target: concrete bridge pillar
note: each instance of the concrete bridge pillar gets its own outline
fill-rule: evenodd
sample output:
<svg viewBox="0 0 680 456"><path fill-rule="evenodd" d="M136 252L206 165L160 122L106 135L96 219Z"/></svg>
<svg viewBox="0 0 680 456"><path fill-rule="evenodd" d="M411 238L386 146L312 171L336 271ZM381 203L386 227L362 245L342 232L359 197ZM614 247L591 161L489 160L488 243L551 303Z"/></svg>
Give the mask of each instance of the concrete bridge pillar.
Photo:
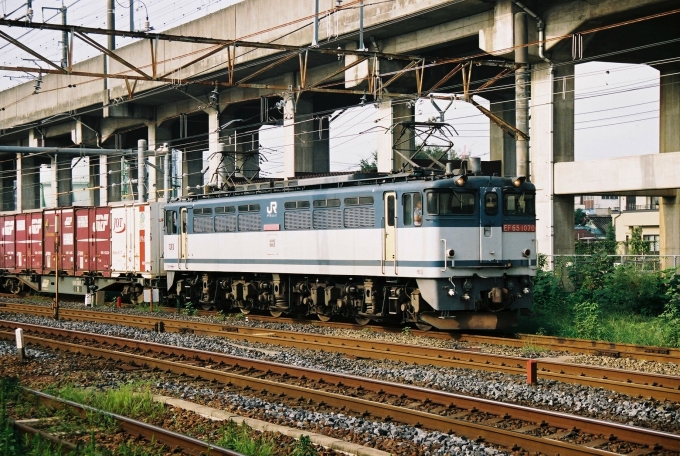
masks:
<svg viewBox="0 0 680 456"><path fill-rule="evenodd" d="M208 159L208 181L210 185L219 190L225 182L225 176L224 167L226 158L223 153L224 149L220 142L220 130L221 120L219 111L216 109L211 109L206 111L208 114L208 150L209 154Z"/></svg>
<svg viewBox="0 0 680 456"><path fill-rule="evenodd" d="M312 98L302 97L295 102L292 94L286 101L284 112L284 177L294 177L296 173L326 173L330 171L329 134L329 125L327 117L315 117L313 114L316 109Z"/></svg>
<svg viewBox="0 0 680 456"><path fill-rule="evenodd" d="M406 102L395 102L391 100L385 100L378 105L377 124L380 128L378 132L377 159L379 172L390 172L400 170L406 162L403 157L393 150L396 141L399 140L399 151L406 156L410 156L415 150L415 137L412 133L408 133L400 139L398 139L403 131L403 127L397 126L392 130L392 126L401 122L411 122L415 120L415 110L413 104Z"/></svg>
<svg viewBox="0 0 680 456"><path fill-rule="evenodd" d="M185 150L182 155L182 190L181 194L184 196L191 194L198 194L202 193L203 179L202 167L203 161L203 151L187 151Z"/></svg>
<svg viewBox="0 0 680 456"><path fill-rule="evenodd" d="M39 167L34 157L25 157L21 154L17 154L17 166L16 205L15 210L19 212L27 210L40 208L40 198Z"/></svg>
<svg viewBox="0 0 680 456"><path fill-rule="evenodd" d="M660 153L680 151L680 77L675 67L675 71L662 72L660 82ZM660 204L660 255L680 255L680 190L676 190L676 197L662 197ZM674 263L669 261L670 266Z"/></svg>
<svg viewBox="0 0 680 456"><path fill-rule="evenodd" d="M502 160L502 176L508 177L512 177L516 175L516 161L515 157L516 151L516 142L514 138L505 132L491 121L490 126L490 159L493 161L498 160ZM514 126L515 120L515 104L514 100L505 101L503 100L491 101L490 108L491 112Z"/></svg>
<svg viewBox="0 0 680 456"><path fill-rule="evenodd" d="M537 213L536 235L538 252L547 255L574 254L573 222L574 200L572 196L553 196L553 162L574 161L574 64L568 64L555 67L548 64L535 65L532 74L531 88L530 163L530 176L537 189L536 209Z"/></svg>
<svg viewBox="0 0 680 456"><path fill-rule="evenodd" d="M99 168L99 196L98 205L103 206L108 205L108 196L109 192L108 188L109 182L109 177L108 173L109 169L108 164L108 159L109 157L105 155L98 156Z"/></svg>
<svg viewBox="0 0 680 456"><path fill-rule="evenodd" d="M107 177L107 184L106 188L107 194L106 200L107 204L111 202L119 202L122 198L121 188L122 180L122 161L120 157L113 156L105 157L105 164L104 168L106 169ZM101 156L100 158L100 167L101 165Z"/></svg>
<svg viewBox="0 0 680 456"><path fill-rule="evenodd" d="M155 153L149 155L147 160L154 166L147 166L148 174L148 201L157 201L164 196L165 192L164 183L165 162L162 155L158 155ZM172 136L170 128L164 127L159 127L154 123L148 125L148 150L152 152L162 149L163 145L171 140Z"/></svg>

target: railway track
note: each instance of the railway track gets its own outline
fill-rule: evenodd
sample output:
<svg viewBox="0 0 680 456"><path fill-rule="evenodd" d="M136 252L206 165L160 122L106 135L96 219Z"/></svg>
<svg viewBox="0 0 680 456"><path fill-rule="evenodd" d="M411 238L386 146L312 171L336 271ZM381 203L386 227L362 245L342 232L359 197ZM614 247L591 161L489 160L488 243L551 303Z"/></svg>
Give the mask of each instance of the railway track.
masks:
<svg viewBox="0 0 680 456"><path fill-rule="evenodd" d="M182 454L201 456L207 454L229 456L246 456L241 453L237 452L159 427L123 416L74 402L66 400L35 390L23 388L24 395L35 397L40 405L52 410L69 409L84 419L91 413L110 418L117 423L117 428L129 435L142 437L145 441L165 445L168 449L181 450ZM52 443L56 447L68 451L78 450L79 446L34 427L40 424L41 420L30 419L14 421L13 425L20 432L26 434L39 435Z"/></svg>
<svg viewBox="0 0 680 456"><path fill-rule="evenodd" d="M76 353L125 363L131 369L157 372L164 376L188 376L204 382L217 382L230 388L271 400L288 402L310 408L339 410L343 413L386 421L392 421L444 432L451 432L478 441L501 446L511 451L523 450L548 454L570 455L623 453L633 455L680 453L680 436L674 434L566 414L405 385L258 360L140 341L33 325L2 322L1 339L13 339L12 329L20 326L24 329L26 345Z"/></svg>
<svg viewBox="0 0 680 456"><path fill-rule="evenodd" d="M455 332L410 330L413 335L480 344L499 345L522 348L529 346L558 351L564 351L575 353L602 355L614 357L627 357L650 361L680 363L680 348L647 346L599 341L527 334L519 334L515 337L504 337L495 335L468 334ZM280 318L248 314L250 320L276 323L301 324L312 324L319 326L358 330L368 328L357 324L342 322L325 322L309 320L302 320L298 318ZM396 333L404 331L402 327L368 326L371 331ZM175 310L174 308L166 308L171 312ZM210 311L205 314L210 315Z"/></svg>
<svg viewBox="0 0 680 456"><path fill-rule="evenodd" d="M533 359L463 350L457 350L407 344L392 343L369 339L359 339L280 330L275 330L155 317L104 312L96 312L68 309L62 309L61 314L63 319L69 319L114 324L121 324L159 331L186 333L215 336L237 341L244 340L253 342L306 349L332 351L351 356L373 359L386 359L416 364L499 372L516 375L526 375L529 369L534 370L537 378L567 383L572 383L610 390L637 397L680 402L680 377L586 365L561 362L549 359ZM41 315L51 315L50 309L38 306L13 305L6 308L21 312L30 312Z"/></svg>
<svg viewBox="0 0 680 456"><path fill-rule="evenodd" d="M518 334L514 337L504 337L499 335L477 334L469 334L434 330L426 331L410 329L412 335L478 344L496 345L520 348L533 347L550 350L636 359L664 363L673 363L680 364L680 348L649 346L570 338L529 334ZM369 329L374 332L397 333L403 332L403 327L382 326L378 325L363 326L358 324L345 322L325 322L314 319L278 317L272 317L263 315L249 314L248 318L253 321L290 324L312 324L316 326L354 330L362 330ZM41 312L35 308L40 306L28 304L4 303L0 302L0 310L15 311L48 315L47 311ZM216 317L218 312L199 310L197 315ZM178 310L173 307L162 307L163 311L172 314ZM17 297L14 295L0 294L0 299L4 297ZM59 312L67 310L63 308Z"/></svg>

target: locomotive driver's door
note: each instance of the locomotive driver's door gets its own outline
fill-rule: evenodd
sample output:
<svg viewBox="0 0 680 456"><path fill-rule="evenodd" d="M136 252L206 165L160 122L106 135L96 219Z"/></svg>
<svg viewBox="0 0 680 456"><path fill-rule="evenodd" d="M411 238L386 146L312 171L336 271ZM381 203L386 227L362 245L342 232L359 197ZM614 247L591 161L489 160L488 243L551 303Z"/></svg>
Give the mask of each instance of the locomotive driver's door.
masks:
<svg viewBox="0 0 680 456"><path fill-rule="evenodd" d="M396 274L397 248L397 210L396 205L397 201L395 192L386 192L384 195L384 212L385 216L384 221L383 258L384 262L393 262L394 266L394 271Z"/></svg>
<svg viewBox="0 0 680 456"><path fill-rule="evenodd" d="M186 268L187 252L188 230L188 213L187 208L183 207L180 210L180 238L179 255L180 263L184 262Z"/></svg>
<svg viewBox="0 0 680 456"><path fill-rule="evenodd" d="M499 262L503 260L502 227L502 213L500 206L501 189L493 187L482 187L480 190L480 200L481 204L480 213L480 262Z"/></svg>

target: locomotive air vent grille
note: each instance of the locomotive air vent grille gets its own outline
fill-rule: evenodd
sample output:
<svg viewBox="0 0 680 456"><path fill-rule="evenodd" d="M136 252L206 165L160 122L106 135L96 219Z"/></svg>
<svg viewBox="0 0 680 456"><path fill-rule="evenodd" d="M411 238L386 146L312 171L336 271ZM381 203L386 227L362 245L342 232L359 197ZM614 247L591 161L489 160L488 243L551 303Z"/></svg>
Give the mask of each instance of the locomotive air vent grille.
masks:
<svg viewBox="0 0 680 456"><path fill-rule="evenodd" d="M286 230L294 230L311 229L311 220L310 211L306 210L302 210L300 211L286 211L284 218L284 226Z"/></svg>
<svg viewBox="0 0 680 456"><path fill-rule="evenodd" d="M208 233L213 232L213 220L211 216L194 216L193 221L193 227L195 233Z"/></svg>
<svg viewBox="0 0 680 456"><path fill-rule="evenodd" d="M227 216L219 215L215 215L215 228L216 232L233 232L237 231L237 220L236 215L225 215Z"/></svg>
<svg viewBox="0 0 680 456"><path fill-rule="evenodd" d="M345 227L350 228L373 227L375 226L375 209L372 207L354 207L345 209Z"/></svg>
<svg viewBox="0 0 680 456"><path fill-rule="evenodd" d="M328 209L326 210L315 210L313 215L314 219L314 229L327 229L342 228L342 209Z"/></svg>
<svg viewBox="0 0 680 456"><path fill-rule="evenodd" d="M247 213L245 214L239 214L238 219L238 225L239 231L261 231L261 217L259 213Z"/></svg>

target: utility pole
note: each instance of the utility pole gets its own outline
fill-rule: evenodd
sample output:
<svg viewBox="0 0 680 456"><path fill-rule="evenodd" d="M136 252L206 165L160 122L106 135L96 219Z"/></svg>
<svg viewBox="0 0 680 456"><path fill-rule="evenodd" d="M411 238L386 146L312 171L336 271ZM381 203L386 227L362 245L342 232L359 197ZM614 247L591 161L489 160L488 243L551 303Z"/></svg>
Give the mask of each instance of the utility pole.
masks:
<svg viewBox="0 0 680 456"><path fill-rule="evenodd" d="M68 31L64 30L62 33L62 37L61 42L62 46L62 50L61 67L66 69L68 65ZM62 25L67 26L67 8L62 0L62 4L61 8L47 7L42 8L44 15L44 10L55 10L61 12L61 21ZM30 7L28 8L32 11Z"/></svg>
<svg viewBox="0 0 680 456"><path fill-rule="evenodd" d="M115 30L115 5L114 0L107 0L107 30ZM108 50L115 50L115 35L108 35Z"/></svg>
<svg viewBox="0 0 680 456"><path fill-rule="evenodd" d="M55 214L55 226L54 230L55 246L55 296L53 304L53 317L55 320L59 320L59 297L58 293L59 289L59 268L60 264L59 260L60 254L60 240L59 236L60 226L60 216Z"/></svg>
<svg viewBox="0 0 680 456"><path fill-rule="evenodd" d="M134 0L130 0L129 2L129 6L130 26L130 31L133 32L135 31L134 18Z"/></svg>

